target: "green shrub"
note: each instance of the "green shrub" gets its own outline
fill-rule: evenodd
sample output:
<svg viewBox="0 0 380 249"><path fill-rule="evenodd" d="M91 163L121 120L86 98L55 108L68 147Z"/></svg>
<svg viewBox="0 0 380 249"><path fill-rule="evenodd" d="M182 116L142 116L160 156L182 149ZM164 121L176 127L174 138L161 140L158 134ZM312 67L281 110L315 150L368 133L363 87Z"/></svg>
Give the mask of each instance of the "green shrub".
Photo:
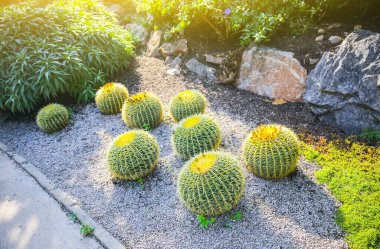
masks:
<svg viewBox="0 0 380 249"><path fill-rule="evenodd" d="M107 156L109 168L113 176L118 179L129 180L138 180L152 173L156 167L159 157L160 152L159 149L159 145L157 141L153 136L146 132L141 130L135 130L123 134L116 138L108 152Z"/></svg>
<svg viewBox="0 0 380 249"><path fill-rule="evenodd" d="M139 93L133 96L126 100L123 106L122 111L122 118L125 123L131 128L137 128L149 130L154 128L160 125L163 120L163 111L162 104L159 98L155 94L147 92Z"/></svg>
<svg viewBox="0 0 380 249"><path fill-rule="evenodd" d="M244 142L243 152L243 156L249 170L259 177L267 179L280 179L286 177L295 170L298 162L300 151L300 145L297 136L288 128L278 125L261 125L251 132Z"/></svg>
<svg viewBox="0 0 380 249"><path fill-rule="evenodd" d="M57 132L61 130L66 127L69 123L69 113L67 109L63 106L59 104L49 104L40 110L37 115L36 120L38 127L46 133L52 133Z"/></svg>
<svg viewBox="0 0 380 249"><path fill-rule="evenodd" d="M183 120L178 124L173 133L172 138L172 144L175 151L179 155L184 159L188 159L202 152L210 151L219 148L221 141L221 131L219 125L213 120L209 117L205 115L195 115Z"/></svg>
<svg viewBox="0 0 380 249"><path fill-rule="evenodd" d="M208 26L217 35L219 39L227 39L239 33L242 45L247 45L252 41L258 43L268 40L271 35L280 29L293 33L302 31L311 24L314 18L319 12L324 1L314 0L249 0L245 1L235 0L202 0L198 1L174 0L140 0L135 2L138 11L149 15L153 27L162 29L168 26L172 28L167 35L170 36L180 33L190 27L201 27Z"/></svg>
<svg viewBox="0 0 380 249"><path fill-rule="evenodd" d="M95 101L98 108L102 113L107 114L115 114L120 112L124 103L125 100L129 97L129 93L126 87L123 85L119 83L108 83L100 88L97 92L96 94Z"/></svg>
<svg viewBox="0 0 380 249"><path fill-rule="evenodd" d="M176 122L178 122L183 119L196 114L203 114L205 110L206 106L206 99L200 92L192 90L186 90L176 95L171 101L170 106L170 110L171 114Z"/></svg>
<svg viewBox="0 0 380 249"><path fill-rule="evenodd" d="M237 205L244 190L245 180L242 168L239 162L228 154L220 152L209 152L198 155L185 164L179 175L178 182L178 193L185 206L191 211L197 214L208 216L214 216L222 214L230 210Z"/></svg>
<svg viewBox="0 0 380 249"><path fill-rule="evenodd" d="M116 24L115 19L108 13L94 0L71 0L67 1L56 1L44 7L35 7L25 4L12 5L0 10L0 62L1 66L0 71L0 109L16 113L28 113L34 110L40 104L62 95L71 95L81 102L87 102L94 98L96 89L103 84L106 78L111 77L120 72L128 66L134 53L131 34Z"/></svg>

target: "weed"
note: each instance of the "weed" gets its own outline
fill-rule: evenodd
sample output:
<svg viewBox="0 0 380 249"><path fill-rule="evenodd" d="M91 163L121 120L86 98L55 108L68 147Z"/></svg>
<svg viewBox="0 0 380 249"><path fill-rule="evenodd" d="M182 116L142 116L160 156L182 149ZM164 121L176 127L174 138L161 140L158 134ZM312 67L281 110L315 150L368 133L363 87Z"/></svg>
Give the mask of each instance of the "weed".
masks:
<svg viewBox="0 0 380 249"><path fill-rule="evenodd" d="M202 215L197 215L197 219L199 223L200 227L205 228L203 229L208 229L210 225L214 224L216 221L217 220L213 217L209 218L209 219Z"/></svg>
<svg viewBox="0 0 380 249"><path fill-rule="evenodd" d="M71 221L75 223L78 222L78 218L76 214L74 213L70 213L69 218Z"/></svg>
<svg viewBox="0 0 380 249"><path fill-rule="evenodd" d="M94 228L89 225L83 224L81 228L80 229L80 233L84 236L88 236L92 234L94 232L95 228Z"/></svg>
<svg viewBox="0 0 380 249"><path fill-rule="evenodd" d="M140 188L143 190L145 189L145 179L141 178L137 180L137 184L138 183Z"/></svg>

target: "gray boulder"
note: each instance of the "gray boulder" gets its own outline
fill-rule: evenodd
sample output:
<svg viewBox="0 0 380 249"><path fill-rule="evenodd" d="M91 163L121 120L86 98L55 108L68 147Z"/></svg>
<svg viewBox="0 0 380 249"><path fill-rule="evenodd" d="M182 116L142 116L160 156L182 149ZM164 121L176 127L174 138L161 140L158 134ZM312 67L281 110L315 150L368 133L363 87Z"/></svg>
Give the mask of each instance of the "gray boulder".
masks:
<svg viewBox="0 0 380 249"><path fill-rule="evenodd" d="M317 115L319 119L349 134L353 134L358 133L367 128L380 129L380 87L378 83L380 75L380 34L364 30L359 30L350 34L343 42L335 53L328 52L324 54L314 70L310 74L307 80L304 98L305 102L309 104L313 113Z"/></svg>
<svg viewBox="0 0 380 249"><path fill-rule="evenodd" d="M192 58L185 64L188 69L192 72L196 74L202 78L202 79L206 79L210 81L216 81L216 75L215 77L216 69L204 65L194 58Z"/></svg>

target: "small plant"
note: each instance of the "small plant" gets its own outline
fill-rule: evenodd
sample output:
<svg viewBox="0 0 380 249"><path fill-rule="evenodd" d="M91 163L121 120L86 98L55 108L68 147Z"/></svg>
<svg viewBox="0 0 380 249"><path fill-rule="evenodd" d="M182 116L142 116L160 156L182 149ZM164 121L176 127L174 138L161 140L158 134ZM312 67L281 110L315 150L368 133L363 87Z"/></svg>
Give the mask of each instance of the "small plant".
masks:
<svg viewBox="0 0 380 249"><path fill-rule="evenodd" d="M207 105L206 99L200 92L192 90L186 90L176 95L171 101L170 104L170 110L171 114L176 122L178 122L183 119L196 114L203 114L206 108L206 103Z"/></svg>
<svg viewBox="0 0 380 249"><path fill-rule="evenodd" d="M88 236L92 235L95 229L96 228L91 227L90 225L84 224L83 224L80 229L80 233L84 236Z"/></svg>
<svg viewBox="0 0 380 249"><path fill-rule="evenodd" d="M232 215L231 216L231 220L236 221L241 221L243 218L243 216L241 212L239 211L238 211Z"/></svg>
<svg viewBox="0 0 380 249"><path fill-rule="evenodd" d="M76 214L74 213L70 213L69 218L71 221L75 223L78 222L78 218Z"/></svg>
<svg viewBox="0 0 380 249"><path fill-rule="evenodd" d="M142 129L146 131L148 131L152 130L152 129L149 124L144 124L143 126L142 124Z"/></svg>
<svg viewBox="0 0 380 249"><path fill-rule="evenodd" d="M202 152L210 151L219 148L221 141L221 132L218 124L209 117L205 115L194 115L183 120L178 124L174 131L172 138L172 144L175 151L179 155L184 159L188 159Z"/></svg>
<svg viewBox="0 0 380 249"><path fill-rule="evenodd" d="M359 135L360 138L370 141L375 142L380 141L380 130L368 129L364 129Z"/></svg>
<svg viewBox="0 0 380 249"><path fill-rule="evenodd" d="M120 112L122 108L124 101L129 97L129 93L126 87L123 85L119 83L108 83L100 88L97 92L96 94L95 101L98 108L102 113L107 114L115 114Z"/></svg>
<svg viewBox="0 0 380 249"><path fill-rule="evenodd" d="M298 139L294 132L284 126L276 125L261 125L251 132L244 142L243 152L243 156L246 162L248 169L261 178L270 179L280 179L286 177L296 169L297 164L300 153L300 144Z"/></svg>
<svg viewBox="0 0 380 249"><path fill-rule="evenodd" d="M209 219L202 215L197 215L197 219L201 228L208 229L209 227L210 226L216 222L216 219L213 217L209 218Z"/></svg>
<svg viewBox="0 0 380 249"><path fill-rule="evenodd" d="M46 133L52 133L57 132L61 130L66 127L69 123L69 113L67 109L67 108L62 105L58 104L49 104L40 110L37 115L36 120L38 127Z"/></svg>
<svg viewBox="0 0 380 249"><path fill-rule="evenodd" d="M187 208L191 211L196 214L207 216L216 216L224 213L232 209L239 201L244 190L245 182L242 168L239 162L228 154L220 152L208 152L198 155L187 162L180 172L177 185L179 197Z"/></svg>
<svg viewBox="0 0 380 249"><path fill-rule="evenodd" d="M139 93L133 96L126 100L123 106L122 111L122 118L125 123L131 128L136 128L145 129L147 128L152 129L160 125L163 120L163 111L162 104L160 100L157 96L152 93L147 92L145 93Z"/></svg>
<svg viewBox="0 0 380 249"><path fill-rule="evenodd" d="M135 130L123 134L117 137L113 142L108 152L107 157L108 165L111 172L116 179L128 180L141 182L141 178L142 178L152 173L156 166L158 161L160 152L159 149L159 145L156 139L151 135L145 131L139 130Z"/></svg>
<svg viewBox="0 0 380 249"><path fill-rule="evenodd" d="M138 183L141 189L144 190L145 188L145 179L141 178L137 180Z"/></svg>

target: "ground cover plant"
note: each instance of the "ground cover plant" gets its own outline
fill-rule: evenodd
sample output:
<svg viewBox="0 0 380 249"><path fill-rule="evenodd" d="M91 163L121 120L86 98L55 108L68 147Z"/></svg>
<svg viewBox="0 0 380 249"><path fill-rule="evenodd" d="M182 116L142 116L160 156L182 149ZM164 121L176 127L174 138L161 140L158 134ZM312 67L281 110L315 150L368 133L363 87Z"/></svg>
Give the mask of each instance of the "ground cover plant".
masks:
<svg viewBox="0 0 380 249"><path fill-rule="evenodd" d="M330 141L323 139L314 141L307 138L308 144L303 144L302 149L303 153L307 159L315 162L323 168L316 173L317 179L328 186L336 197L342 202L342 206L338 210L336 217L337 222L347 234L347 238L349 243L352 248L380 248L380 152L379 146L369 146L363 143L358 142L353 139Z"/></svg>
<svg viewBox="0 0 380 249"><path fill-rule="evenodd" d="M133 49L132 37L129 32L118 26L113 16L107 12L97 1L91 0L80 1L76 0L56 1L44 7L37 7L31 4L25 3L9 6L0 10L0 28L1 38L0 49L1 53L0 60L1 65L0 72L0 110L16 113L28 113L34 111L40 104L64 95L69 95L81 102L87 102L93 99L97 88L104 83L105 79L119 73L129 65L134 54Z"/></svg>

